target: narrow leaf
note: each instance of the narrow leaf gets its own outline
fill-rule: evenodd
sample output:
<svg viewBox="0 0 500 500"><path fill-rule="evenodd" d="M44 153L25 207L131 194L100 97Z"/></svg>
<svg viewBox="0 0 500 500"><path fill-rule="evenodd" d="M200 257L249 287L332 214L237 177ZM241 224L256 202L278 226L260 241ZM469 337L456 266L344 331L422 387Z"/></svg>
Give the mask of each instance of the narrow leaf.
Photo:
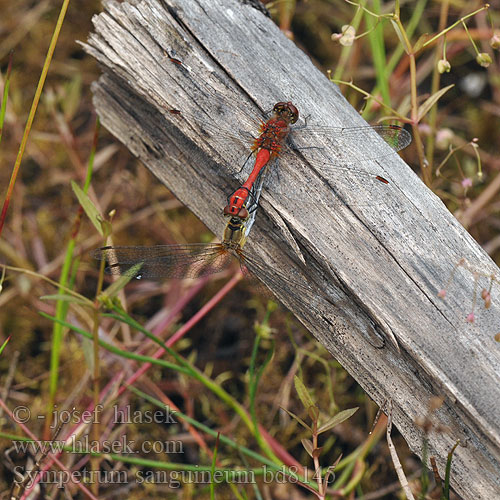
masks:
<svg viewBox="0 0 500 500"><path fill-rule="evenodd" d="M215 471L217 459L217 454L219 446L220 438L220 432L218 432L215 444L215 446L212 459L211 470L210 493L210 498L211 500L215 500L215 480L214 482L215 475Z"/></svg>
<svg viewBox="0 0 500 500"><path fill-rule="evenodd" d="M392 25L407 55L408 53L408 56L410 52L410 48L407 45L406 41L401 32L400 27L392 18L391 21Z"/></svg>
<svg viewBox="0 0 500 500"><path fill-rule="evenodd" d="M280 408L284 411L289 414L290 418L291 417L298 422L298 423L311 432L312 432L312 429L299 417L287 409L280 406Z"/></svg>
<svg viewBox="0 0 500 500"><path fill-rule="evenodd" d="M308 409L308 414L312 421L314 422L318 422L319 414L319 408L315 406L310 406Z"/></svg>
<svg viewBox="0 0 500 500"><path fill-rule="evenodd" d="M294 382L295 388L302 403L305 409L307 410L311 407L315 406L315 405L307 389L303 383L298 376L294 376Z"/></svg>
<svg viewBox="0 0 500 500"><path fill-rule="evenodd" d="M342 456L342 453L337 459L332 466L328 467L324 479L324 485L326 489L330 484L332 484L335 479L335 468L340 460Z"/></svg>
<svg viewBox="0 0 500 500"><path fill-rule="evenodd" d="M11 79L11 75L13 56L13 51L11 51L9 57L8 67L4 81L4 87L3 96L0 109L0 141L1 141L4 122L9 92L10 81Z"/></svg>
<svg viewBox="0 0 500 500"><path fill-rule="evenodd" d="M345 410L338 413L331 418L324 424L318 429L318 434L326 431L332 428L351 417L358 409L358 407Z"/></svg>
<svg viewBox="0 0 500 500"><path fill-rule="evenodd" d="M83 336L82 341L82 349L87 366L90 373L94 373L95 362L94 361L94 348L93 341Z"/></svg>
<svg viewBox="0 0 500 500"><path fill-rule="evenodd" d="M100 294L112 299L117 293L125 287L129 281L135 277L138 273L143 264L142 261L127 269L127 274L121 276L111 285Z"/></svg>
<svg viewBox="0 0 500 500"><path fill-rule="evenodd" d="M76 182L72 181L71 184L72 188L87 216L93 224L101 236L105 236L104 235L101 225L102 218L99 212L93 203L88 196L78 185Z"/></svg>
<svg viewBox="0 0 500 500"><path fill-rule="evenodd" d="M332 470L332 471L335 470L335 469L342 458L343 455L341 453L336 460L334 462L328 469L329 471Z"/></svg>
<svg viewBox="0 0 500 500"><path fill-rule="evenodd" d="M445 480L444 489L443 493L445 498L447 499L449 498L450 480L451 464L453 456L454 453L456 449L460 442L460 440L459 439L448 454L445 471Z"/></svg>
<svg viewBox="0 0 500 500"><path fill-rule="evenodd" d="M422 34L414 45L413 48L413 52L416 53L421 49L426 41L429 40L430 36L428 33L423 33L425 34Z"/></svg>
<svg viewBox="0 0 500 500"><path fill-rule="evenodd" d="M419 106L417 120L419 121L429 112L432 107L447 91L451 89L454 85L453 84L439 90L439 91L433 94L425 101Z"/></svg>
<svg viewBox="0 0 500 500"><path fill-rule="evenodd" d="M9 336L4 342L0 348L0 354L1 354L6 346L10 340L11 336Z"/></svg>
<svg viewBox="0 0 500 500"><path fill-rule="evenodd" d="M313 445L312 441L309 440L304 438L305 439L301 439L301 442L307 453L313 458Z"/></svg>
<svg viewBox="0 0 500 500"><path fill-rule="evenodd" d="M82 87L82 79L79 73L65 86L64 95L61 104L66 120L69 121L73 118L77 111L81 101Z"/></svg>
<svg viewBox="0 0 500 500"><path fill-rule="evenodd" d="M87 299L74 296L66 294L53 294L51 295L45 295L40 297L41 300L56 300L66 302L75 303L88 306L93 304Z"/></svg>

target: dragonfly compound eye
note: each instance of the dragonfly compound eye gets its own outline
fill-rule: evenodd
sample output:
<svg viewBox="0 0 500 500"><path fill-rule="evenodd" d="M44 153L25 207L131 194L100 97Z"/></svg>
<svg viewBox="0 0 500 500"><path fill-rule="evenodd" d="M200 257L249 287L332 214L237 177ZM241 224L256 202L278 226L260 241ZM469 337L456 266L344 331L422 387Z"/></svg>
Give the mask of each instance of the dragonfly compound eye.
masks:
<svg viewBox="0 0 500 500"><path fill-rule="evenodd" d="M242 207L239 211L237 216L242 219L245 220L249 217L249 213L247 209L244 207Z"/></svg>
<svg viewBox="0 0 500 500"><path fill-rule="evenodd" d="M291 102L286 103L287 110L288 108L290 123L292 124L296 123L299 117L299 112L297 108Z"/></svg>
<svg viewBox="0 0 500 500"><path fill-rule="evenodd" d="M281 113L286 106L287 108L287 103L283 102L279 102L275 104L273 110L276 113Z"/></svg>

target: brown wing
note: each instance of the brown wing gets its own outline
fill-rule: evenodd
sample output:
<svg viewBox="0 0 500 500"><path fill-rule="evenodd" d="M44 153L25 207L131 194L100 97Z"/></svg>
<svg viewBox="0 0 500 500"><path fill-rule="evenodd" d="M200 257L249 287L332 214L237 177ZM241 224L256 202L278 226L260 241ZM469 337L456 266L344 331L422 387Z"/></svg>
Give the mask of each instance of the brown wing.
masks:
<svg viewBox="0 0 500 500"><path fill-rule="evenodd" d="M137 279L174 278L193 278L219 272L230 265L231 255L221 244L187 244L185 245L164 245L148 247L134 246L110 246L97 249L92 254L95 259L107 261L106 273L116 275L131 275ZM138 263L142 264L139 271L135 270Z"/></svg>

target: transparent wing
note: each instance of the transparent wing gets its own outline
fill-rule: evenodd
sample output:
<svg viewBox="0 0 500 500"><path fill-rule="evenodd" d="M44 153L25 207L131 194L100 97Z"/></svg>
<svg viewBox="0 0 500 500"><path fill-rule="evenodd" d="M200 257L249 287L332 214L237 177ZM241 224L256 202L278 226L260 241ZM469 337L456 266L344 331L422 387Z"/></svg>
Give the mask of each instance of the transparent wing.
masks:
<svg viewBox="0 0 500 500"><path fill-rule="evenodd" d="M332 187L331 194L325 202L332 206L342 205L347 203L352 206L377 206L382 203L391 187L390 179L373 160L380 160L393 153L387 151L385 144L389 145L393 151L399 151L411 143L411 134L406 130L398 126L388 125L379 125L354 128L308 127L291 132L289 144L282 150L278 159L279 163L297 163L296 158L298 152ZM283 175L283 170L270 165L265 187L269 190L278 193L281 197L299 201L303 196L302 192L290 188L291 182L287 175ZM338 197L337 192L347 193L347 199ZM314 144L323 144L323 146L314 146Z"/></svg>
<svg viewBox="0 0 500 500"><path fill-rule="evenodd" d="M299 153L312 165L321 169L326 172L342 172L353 176L370 174L366 169L366 163L384 158L393 153L387 150L385 144L389 145L393 152L399 151L405 148L411 143L412 139L411 133L401 127L393 125L376 125L353 128L311 127L292 130L288 145L283 149L282 156Z"/></svg>
<svg viewBox="0 0 500 500"><path fill-rule="evenodd" d="M217 150L224 151L224 156L221 161L227 169L232 173L240 171L242 166L249 157L254 158L251 151L254 141L259 135L262 120L246 116L238 120L238 127L231 128L217 125L210 117L210 113L199 114L193 114L183 111L173 114L168 112L166 116L172 124L182 130L189 129L194 129L199 136L205 139L207 144Z"/></svg>
<svg viewBox="0 0 500 500"><path fill-rule="evenodd" d="M287 152L299 148L310 162L325 169L329 167L341 168L346 166L355 167L362 173L361 163L381 158L387 155L387 150L382 147L374 147L381 138L395 151L403 149L411 143L411 134L401 127L390 125L382 125L351 127L312 126L306 124L292 126L290 147L283 147L282 155L286 156ZM187 72L210 98L202 108L197 108L195 112L184 109L172 109L167 114L178 126L193 126L207 137L208 142L220 141L234 145L233 149L225 147L228 170L233 171L235 166L243 165L245 151L249 154L253 140L259 136L261 125L268 119L274 103L269 103L269 113L256 114L253 107L247 105L236 98L227 99L206 81L193 74L191 68L177 59L170 57L170 61L174 63L171 67ZM214 124L213 116L218 116L219 123L228 123L226 127ZM349 176L358 174L349 168ZM298 110L302 113L308 110Z"/></svg>
<svg viewBox="0 0 500 500"><path fill-rule="evenodd" d="M397 125L370 125L358 127L338 127L302 125L291 128L288 144L283 146L280 156L300 151L309 154L308 160L325 165L329 163L333 166L353 165L372 160L380 159L390 154L373 145L380 144L380 138L395 151L399 151L407 147L412 142L412 137L409 131ZM245 155L245 150L249 154L254 140L259 136L261 126L264 122L264 118L256 118L245 116L239 123L241 128L226 129L200 116L180 112L173 115L173 122L180 126L192 124L197 125L203 134L210 139L221 139L235 145L234 155L229 151L228 163Z"/></svg>
<svg viewBox="0 0 500 500"><path fill-rule="evenodd" d="M96 249L92 255L96 260L106 260L108 264L106 270L107 274L132 276L137 279L174 278L194 278L219 272L228 267L231 260L231 255L222 244L187 244L185 245L164 245L148 247L134 246L109 246ZM143 264L138 272L131 269L138 263Z"/></svg>
<svg viewBox="0 0 500 500"><path fill-rule="evenodd" d="M368 125L356 127L303 126L292 129L291 137L295 140L300 139L305 146L310 145L326 143L326 147L345 147L353 152L358 154L362 151L363 156L370 157L373 155L373 141L376 136L381 138L395 151L399 151L405 148L411 143L412 139L411 133L399 125Z"/></svg>
<svg viewBox="0 0 500 500"><path fill-rule="evenodd" d="M250 190L249 197L245 206L250 214L247 220L244 225L245 227L245 237L247 238L256 219L257 210L259 206L260 197L267 173L267 167L260 172L260 173L255 182L252 186Z"/></svg>

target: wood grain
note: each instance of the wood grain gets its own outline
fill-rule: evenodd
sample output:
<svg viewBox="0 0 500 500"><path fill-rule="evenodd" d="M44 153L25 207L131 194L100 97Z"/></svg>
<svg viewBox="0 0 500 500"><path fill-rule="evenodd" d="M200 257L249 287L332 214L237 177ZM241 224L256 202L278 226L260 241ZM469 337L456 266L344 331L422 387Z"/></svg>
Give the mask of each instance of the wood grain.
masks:
<svg viewBox="0 0 500 500"><path fill-rule="evenodd" d="M498 276L498 268L438 199L397 155L379 140L369 146L382 160L364 162L360 167L382 172L392 183L383 192L340 169L337 173L310 167L301 155L279 165L280 181L298 193L292 200L269 189L263 192L259 214L246 249L262 263L275 269L275 279L266 283L356 379L379 405L391 398L394 408L393 421L414 451L421 455L424 433L414 421L427 415L431 397L442 396L445 402L432 416L436 426L445 426L449 431L429 433L429 454L435 456L442 476L450 448L460 439L452 464L452 486L466 499L500 499L500 352L493 336L500 330L499 307L495 290L490 310L478 308L474 325L464 321L471 306L474 289L474 276L460 268L444 302L437 297L455 263L464 257L475 269ZM291 100L311 124L350 127L365 123L321 72L260 10L234 0L138 0L127 3L106 2L104 12L96 17L86 50L100 62L104 74L93 86L95 106L104 126L125 144L172 192L218 235L222 233L225 198L241 181L236 158L244 156L246 144L231 141L223 130L255 132L252 116L261 117L276 101ZM201 119L214 125L204 130ZM182 116L169 113L171 109L181 110ZM184 64L178 65L169 58L177 58Z"/></svg>

